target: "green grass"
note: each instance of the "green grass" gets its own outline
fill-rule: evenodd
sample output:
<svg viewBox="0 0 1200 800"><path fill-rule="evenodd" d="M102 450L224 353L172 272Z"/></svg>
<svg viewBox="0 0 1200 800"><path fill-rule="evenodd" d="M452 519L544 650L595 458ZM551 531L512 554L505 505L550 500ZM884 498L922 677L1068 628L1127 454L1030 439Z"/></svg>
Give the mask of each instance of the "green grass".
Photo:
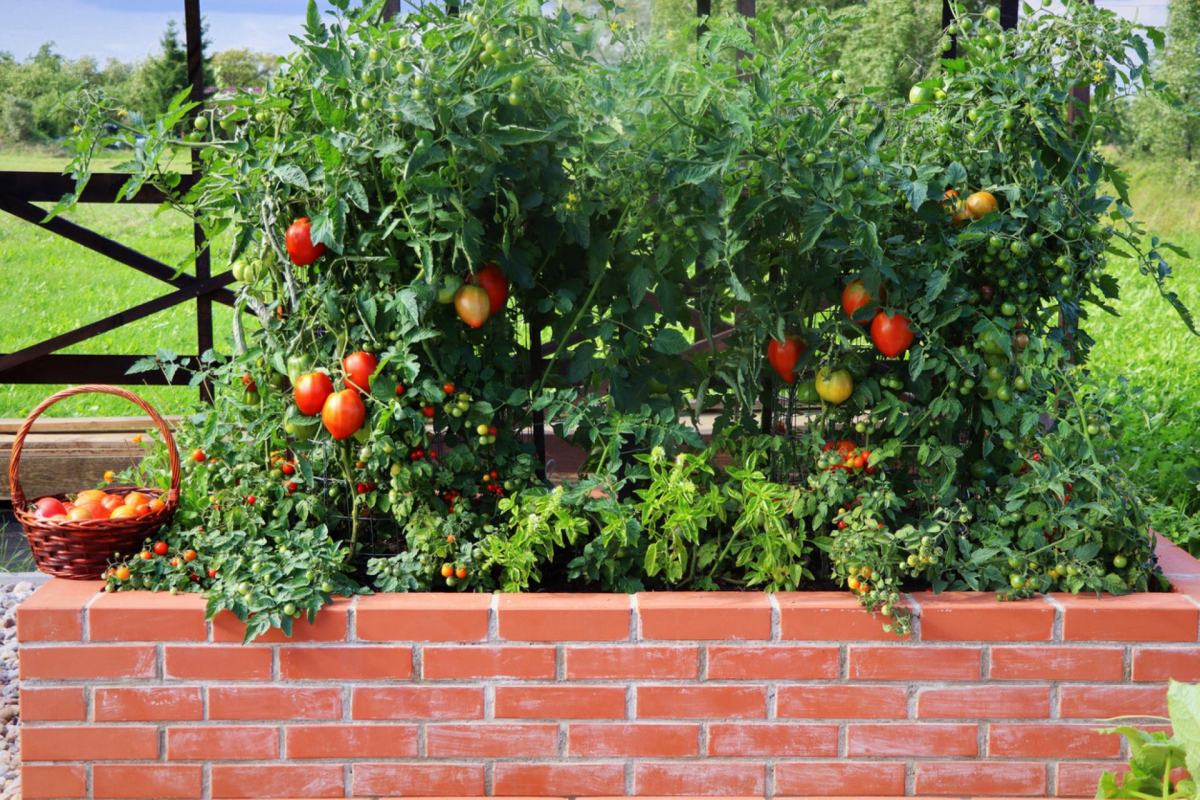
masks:
<svg viewBox="0 0 1200 800"><path fill-rule="evenodd" d="M0 352L10 352L172 291L173 287L0 211L0 320ZM191 227L184 215L144 205L81 205L66 217L174 267L188 255L191 247ZM183 304L148 317L60 351L64 353L128 354L153 352L160 346L182 354L196 352L195 304ZM0 169L60 171L68 159L50 150L0 147ZM0 384L0 417L21 417L58 386ZM137 411L116 397L84 396L64 402L46 413L61 415L125 415ZM163 413L181 413L197 399L196 391L181 387L144 387L140 392ZM214 310L214 328L218 343L227 342L232 311L218 304ZM119 159L107 158L102 165L111 168Z"/></svg>
<svg viewBox="0 0 1200 800"><path fill-rule="evenodd" d="M1151 279L1138 273L1134 264L1116 259L1112 266L1121 279L1122 297L1116 305L1121 317L1096 314L1087 327L1097 341L1091 363L1096 378L1110 382L1126 378L1136 395L1122 410L1121 456L1134 479L1159 500L1174 507L1174 512L1160 508L1154 522L1161 528L1173 528L1175 536L1200 536L1200 519L1185 520L1177 512L1200 514L1200 379L1199 338L1191 334L1173 310L1160 297ZM1174 272L1170 285L1200 319L1200 205L1190 201L1196 172L1159 162L1127 160L1123 163L1131 178L1131 202L1138 219L1161 236L1189 251L1190 259L1167 255Z"/></svg>

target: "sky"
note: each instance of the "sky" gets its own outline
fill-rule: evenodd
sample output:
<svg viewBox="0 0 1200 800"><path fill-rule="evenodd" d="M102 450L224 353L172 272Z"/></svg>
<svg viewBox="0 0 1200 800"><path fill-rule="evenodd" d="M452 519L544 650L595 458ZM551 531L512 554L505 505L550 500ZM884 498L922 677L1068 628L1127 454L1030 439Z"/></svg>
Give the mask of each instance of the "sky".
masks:
<svg viewBox="0 0 1200 800"><path fill-rule="evenodd" d="M157 50L159 38L169 18L176 18L182 28L183 0L0 0L0 49L23 59L35 51L43 42L54 41L57 51L73 59L88 54L102 61L112 56L124 61L138 60ZM303 22L307 0L201 0L201 10L207 22L211 52L232 48L245 48L281 54L292 51L289 35L299 30ZM1165 25L1168 0L1098 0L1098 4L1149 25Z"/></svg>

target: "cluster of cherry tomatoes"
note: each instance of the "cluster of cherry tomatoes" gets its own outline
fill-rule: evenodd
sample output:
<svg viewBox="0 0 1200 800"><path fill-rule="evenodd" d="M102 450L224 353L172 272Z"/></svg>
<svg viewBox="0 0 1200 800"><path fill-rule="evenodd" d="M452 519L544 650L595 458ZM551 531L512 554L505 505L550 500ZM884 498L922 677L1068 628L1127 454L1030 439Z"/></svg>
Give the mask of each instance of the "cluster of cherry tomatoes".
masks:
<svg viewBox="0 0 1200 800"><path fill-rule="evenodd" d="M820 462L821 467L831 472L839 470L844 470L848 472L862 471L868 474L874 474L877 468L870 463L871 450L861 449L853 442L849 440L826 441L822 449L823 455Z"/></svg>
<svg viewBox="0 0 1200 800"><path fill-rule="evenodd" d="M161 510L166 506L160 498L138 491L134 491L123 494L96 489L88 489L78 493L71 499L63 501L51 496L39 498L33 505L35 514L38 518L58 522L71 521L135 519Z"/></svg>

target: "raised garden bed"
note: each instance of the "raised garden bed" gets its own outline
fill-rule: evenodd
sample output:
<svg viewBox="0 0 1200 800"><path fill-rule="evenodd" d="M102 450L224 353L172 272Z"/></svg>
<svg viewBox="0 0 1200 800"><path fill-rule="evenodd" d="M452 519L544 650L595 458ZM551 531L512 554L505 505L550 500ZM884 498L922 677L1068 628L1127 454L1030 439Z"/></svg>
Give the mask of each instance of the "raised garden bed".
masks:
<svg viewBox="0 0 1200 800"><path fill-rule="evenodd" d="M1120 737L1095 732L1109 716L1163 715L1166 679L1200 679L1200 562L1164 541L1158 551L1175 592L1097 598L1056 594L1008 603L983 594L908 595L916 620L913 636L899 641L843 593L655 593L632 595L383 594L338 601L288 641L276 631L259 643L243 646L241 625L226 615L206 622L201 596L135 592L100 595L100 583L51 581L20 607L24 797L317 797L443 795L604 796L621 795L824 796L829 795L1092 796L1101 771L1118 768L1123 755Z"/></svg>

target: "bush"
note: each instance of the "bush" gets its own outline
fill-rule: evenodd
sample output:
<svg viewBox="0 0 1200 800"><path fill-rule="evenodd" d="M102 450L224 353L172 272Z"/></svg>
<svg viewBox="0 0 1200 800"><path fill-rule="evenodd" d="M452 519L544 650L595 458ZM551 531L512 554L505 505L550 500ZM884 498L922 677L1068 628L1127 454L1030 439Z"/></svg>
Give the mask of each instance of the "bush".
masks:
<svg viewBox="0 0 1200 800"><path fill-rule="evenodd" d="M620 21L545 14L530 0L486 0L457 17L429 7L389 25L360 10L324 24L311 6L302 47L263 95L244 93L201 114L187 140L205 162L205 175L184 194L161 164L191 106L177 95L165 116L146 126L133 168L194 214L212 237L229 231L240 302L258 321L233 360L204 366L223 399L183 433L198 450L171 543L204 556L164 570L153 558L110 588L207 587L212 605L251 620L250 634L318 608L364 556L380 589L667 588L846 586L905 630L893 606L906 585L1001 591L1010 597L1048 590L1144 591L1155 572L1144 512L1112 456L1112 397L1084 379L1088 314L1117 295L1103 255L1112 247L1136 252L1140 270L1187 316L1167 286L1163 246L1132 225L1121 174L1094 149L1095 130L1132 79L1139 28L1085 4L1029 19L1019 33L1002 32L991 12L956 22L964 55L915 87L907 107L850 89L829 60L843 17L801 12L784 31L764 21L718 20L694 53L632 39ZM541 413L588 457L581 479L550 489L520 432ZM100 97L90 108L74 169L83 182L93 149L133 135L102 133L115 107ZM1097 82L1096 103L1070 123L1063 114L1071 84ZM700 414L714 418L711 444L698 435ZM620 60L601 59L599 30ZM547 357L529 353L547 332Z"/></svg>

